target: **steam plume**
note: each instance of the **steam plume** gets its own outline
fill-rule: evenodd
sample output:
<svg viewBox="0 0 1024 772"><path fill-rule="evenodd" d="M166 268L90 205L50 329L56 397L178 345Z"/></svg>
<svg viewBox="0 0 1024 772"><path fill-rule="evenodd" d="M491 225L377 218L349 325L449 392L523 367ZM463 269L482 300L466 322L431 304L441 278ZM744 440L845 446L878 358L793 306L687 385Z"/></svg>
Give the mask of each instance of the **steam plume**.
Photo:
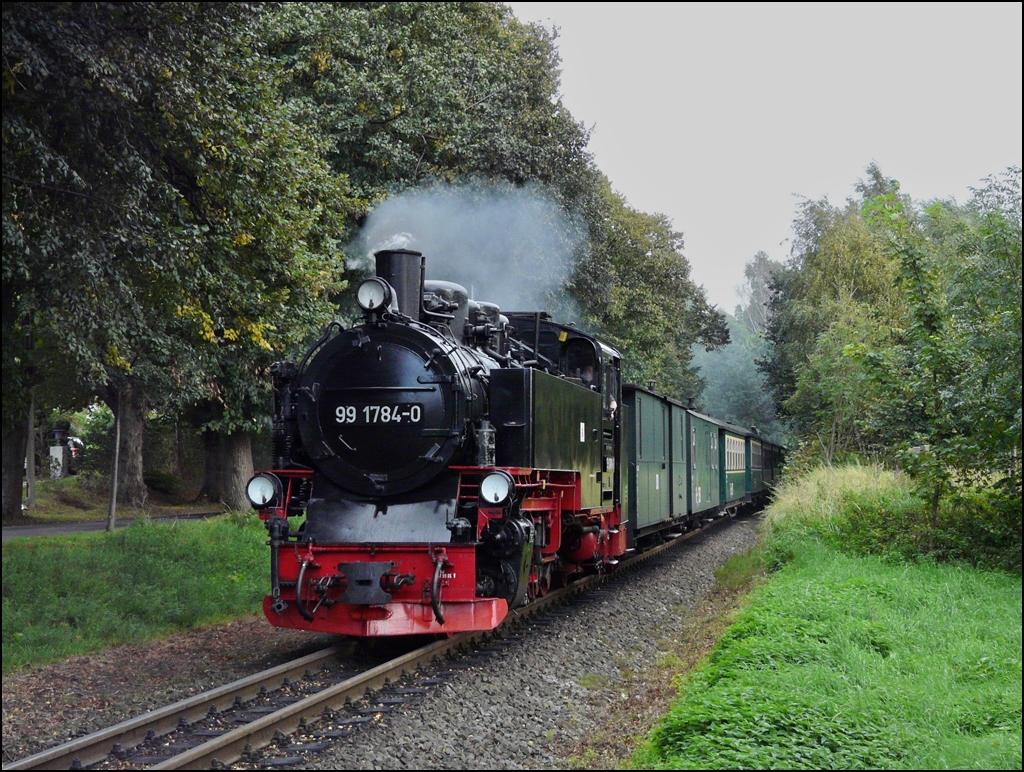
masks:
<svg viewBox="0 0 1024 772"><path fill-rule="evenodd" d="M371 213L357 240L349 247L349 269L373 270L372 253L383 248L410 248L425 254L427 278L454 281L466 287L474 299L497 303L505 310L569 310L563 288L580 249L585 245L584 228L565 214L561 206L538 186L518 188L477 183L458 185L436 185L429 188L411 190L385 201Z"/></svg>

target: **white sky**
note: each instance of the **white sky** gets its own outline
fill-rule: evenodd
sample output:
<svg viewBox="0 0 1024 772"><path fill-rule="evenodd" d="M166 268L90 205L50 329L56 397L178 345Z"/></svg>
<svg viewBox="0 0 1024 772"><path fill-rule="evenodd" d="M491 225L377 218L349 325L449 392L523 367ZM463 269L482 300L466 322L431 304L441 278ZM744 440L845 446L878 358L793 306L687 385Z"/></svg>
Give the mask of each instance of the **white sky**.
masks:
<svg viewBox="0 0 1024 772"><path fill-rule="evenodd" d="M1022 4L787 4L551 3L511 2L517 18L559 28L563 100L576 119L594 129L589 147L614 187L636 209L667 214L684 237L695 280L707 288L710 300L731 312L744 263L761 249L777 260L788 258L790 229L799 195L843 203L872 159L914 199L950 198L963 202L982 178L1022 163Z"/></svg>

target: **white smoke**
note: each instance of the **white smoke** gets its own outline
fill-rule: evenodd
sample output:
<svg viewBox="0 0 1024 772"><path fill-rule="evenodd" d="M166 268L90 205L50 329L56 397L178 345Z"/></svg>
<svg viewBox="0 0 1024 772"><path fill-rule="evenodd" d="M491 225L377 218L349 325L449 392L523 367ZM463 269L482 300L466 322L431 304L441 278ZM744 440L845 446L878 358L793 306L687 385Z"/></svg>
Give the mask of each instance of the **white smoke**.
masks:
<svg viewBox="0 0 1024 772"><path fill-rule="evenodd" d="M477 182L460 185L439 185L407 191L387 200L371 212L362 231L348 250L350 268L372 270L374 251L387 248L409 248L426 255L426 278L451 281L464 285L475 300L497 303L505 311L551 310L564 318L571 305L563 289L578 255L586 243L584 228L538 186L519 188Z"/></svg>

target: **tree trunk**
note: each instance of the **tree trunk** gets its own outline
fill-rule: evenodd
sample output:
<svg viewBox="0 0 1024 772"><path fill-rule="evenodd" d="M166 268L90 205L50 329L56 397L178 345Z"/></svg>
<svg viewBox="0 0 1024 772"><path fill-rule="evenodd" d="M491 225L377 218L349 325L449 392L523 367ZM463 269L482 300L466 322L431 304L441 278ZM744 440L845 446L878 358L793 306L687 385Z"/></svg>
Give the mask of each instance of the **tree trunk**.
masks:
<svg viewBox="0 0 1024 772"><path fill-rule="evenodd" d="M231 510L248 511L252 506L246 494L246 484L254 474L251 447L251 435L247 432L236 432L228 435L222 435L223 461L224 502Z"/></svg>
<svg viewBox="0 0 1024 772"><path fill-rule="evenodd" d="M107 403L120 419L120 430L118 484L118 500L123 504L140 507L145 505L148 493L143 477L143 438L145 418L148 410L148 401L141 387L129 379L116 395L111 388Z"/></svg>
<svg viewBox="0 0 1024 772"><path fill-rule="evenodd" d="M178 477L183 479L186 471L185 454L186 454L184 433L182 430L180 421L176 420L174 425L175 429L175 472Z"/></svg>
<svg viewBox="0 0 1024 772"><path fill-rule="evenodd" d="M206 428L203 432L204 452L204 477L202 487L199 496L212 503L220 502L223 497L223 491L221 461L220 435L212 430Z"/></svg>
<svg viewBox="0 0 1024 772"><path fill-rule="evenodd" d="M6 522L21 517L23 474L28 436L26 420L11 421L12 425L3 433L2 446L2 520Z"/></svg>
<svg viewBox="0 0 1024 772"><path fill-rule="evenodd" d="M112 533L116 526L116 515L117 493L119 482L119 457L122 419L120 409L120 400L115 400L114 417L114 447L111 471L110 489L106 530Z"/></svg>
<svg viewBox="0 0 1024 772"><path fill-rule="evenodd" d="M30 402L26 427L27 435L26 466L25 470L26 478L26 505L30 508L36 506L35 445L35 437L34 394L33 392Z"/></svg>

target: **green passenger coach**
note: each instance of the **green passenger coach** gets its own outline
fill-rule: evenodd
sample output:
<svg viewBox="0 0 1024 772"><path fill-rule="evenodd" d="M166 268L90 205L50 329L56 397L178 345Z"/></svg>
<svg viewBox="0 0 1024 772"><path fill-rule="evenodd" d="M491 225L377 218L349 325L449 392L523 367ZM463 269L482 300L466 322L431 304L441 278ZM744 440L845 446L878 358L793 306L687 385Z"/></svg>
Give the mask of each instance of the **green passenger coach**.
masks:
<svg viewBox="0 0 1024 772"><path fill-rule="evenodd" d="M621 506L631 525L631 540L638 541L667 531L684 531L698 526L722 513L734 514L746 505L760 506L777 479L783 449L765 440L752 431L714 419L676 401L641 387L627 384L622 389L623 452L620 463L625 469L621 491Z"/></svg>

